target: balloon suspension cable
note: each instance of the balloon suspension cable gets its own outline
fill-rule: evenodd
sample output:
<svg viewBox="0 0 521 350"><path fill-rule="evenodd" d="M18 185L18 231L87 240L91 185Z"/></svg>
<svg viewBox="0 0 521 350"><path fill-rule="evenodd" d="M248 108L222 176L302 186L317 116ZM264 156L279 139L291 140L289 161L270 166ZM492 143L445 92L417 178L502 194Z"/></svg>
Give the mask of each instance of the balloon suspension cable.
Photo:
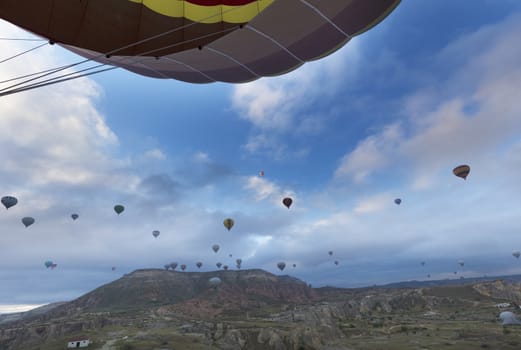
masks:
<svg viewBox="0 0 521 350"><path fill-rule="evenodd" d="M162 37L185 29L218 16L237 10L246 5L245 4L225 10L190 23L149 37L137 41L109 51L105 53L101 53L92 57L74 63L51 69L47 69L42 71L0 81L0 84L30 77L34 77L0 89L0 97L1 97L33 89L87 76L115 69L120 67L115 66L105 69L101 69L97 71L71 76L71 73L60 75L46 80L28 84L29 83L76 66L104 57L109 57L121 51ZM194 38L145 52L139 54L138 57L168 48L177 46L221 33L234 30L242 26L238 25L221 31L207 34ZM122 57L118 59L124 61L131 63L138 62L144 58L136 59L126 57ZM99 67L97 66L75 72L77 73ZM23 53L24 54L48 43L46 43ZM22 54L20 54L8 59L12 59ZM104 63L99 66L104 66Z"/></svg>
<svg viewBox="0 0 521 350"><path fill-rule="evenodd" d="M37 46L22 52L7 58L2 60L0 60L0 64L6 62L15 58L23 55L39 48L44 46L48 44L46 41L45 43L38 45Z"/></svg>
<svg viewBox="0 0 521 350"><path fill-rule="evenodd" d="M0 37L0 40L9 41L47 41L46 39L34 38L10 38Z"/></svg>

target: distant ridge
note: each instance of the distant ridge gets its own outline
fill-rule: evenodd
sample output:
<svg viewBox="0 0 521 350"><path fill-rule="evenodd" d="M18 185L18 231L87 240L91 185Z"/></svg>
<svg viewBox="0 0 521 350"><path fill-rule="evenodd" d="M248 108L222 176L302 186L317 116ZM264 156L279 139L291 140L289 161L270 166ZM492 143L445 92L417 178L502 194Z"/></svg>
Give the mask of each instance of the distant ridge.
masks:
<svg viewBox="0 0 521 350"><path fill-rule="evenodd" d="M506 275L502 276L488 276L467 278L459 279L428 280L420 281L414 280L410 281L406 281L390 283L388 284L371 286L370 288L418 288L429 287L457 285L466 285L492 281L501 280L516 282L521 282L521 275Z"/></svg>

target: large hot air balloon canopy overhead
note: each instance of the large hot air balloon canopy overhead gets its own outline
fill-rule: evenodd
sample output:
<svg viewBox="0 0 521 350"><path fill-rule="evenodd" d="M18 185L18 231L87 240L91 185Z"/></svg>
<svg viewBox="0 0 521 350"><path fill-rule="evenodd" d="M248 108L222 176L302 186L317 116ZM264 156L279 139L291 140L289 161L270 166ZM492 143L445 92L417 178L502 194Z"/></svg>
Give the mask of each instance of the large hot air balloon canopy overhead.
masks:
<svg viewBox="0 0 521 350"><path fill-rule="evenodd" d="M466 165L459 165L453 169L453 174L458 177L463 178L465 181L470 172L470 166Z"/></svg>
<svg viewBox="0 0 521 350"><path fill-rule="evenodd" d="M384 19L399 4L400 0L216 0L209 1L195 0L99 0L81 1L59 0L1 0L0 5L0 18L45 38L89 59L105 64L117 66L142 75L158 78L168 78L195 83L225 82L236 83L252 81L261 77L280 75L297 68L306 62L319 59L330 54L345 45L351 38L368 30Z"/></svg>
<svg viewBox="0 0 521 350"><path fill-rule="evenodd" d="M10 196L5 196L1 198L1 203L6 207L4 208L8 209L11 207L12 207L18 203L18 201L16 197Z"/></svg>

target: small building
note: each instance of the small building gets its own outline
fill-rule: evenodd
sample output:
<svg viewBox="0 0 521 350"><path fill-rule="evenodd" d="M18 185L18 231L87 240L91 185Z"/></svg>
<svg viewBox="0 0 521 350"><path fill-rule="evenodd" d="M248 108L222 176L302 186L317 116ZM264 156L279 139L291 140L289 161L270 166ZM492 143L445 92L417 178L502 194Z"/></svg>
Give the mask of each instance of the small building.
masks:
<svg viewBox="0 0 521 350"><path fill-rule="evenodd" d="M509 303L504 302L506 303L499 303L495 305L498 308L507 308L511 306L511 304Z"/></svg>
<svg viewBox="0 0 521 350"><path fill-rule="evenodd" d="M77 337L79 338L72 339L68 341L67 349L68 348L84 348L88 347L90 343L90 339L86 337Z"/></svg>

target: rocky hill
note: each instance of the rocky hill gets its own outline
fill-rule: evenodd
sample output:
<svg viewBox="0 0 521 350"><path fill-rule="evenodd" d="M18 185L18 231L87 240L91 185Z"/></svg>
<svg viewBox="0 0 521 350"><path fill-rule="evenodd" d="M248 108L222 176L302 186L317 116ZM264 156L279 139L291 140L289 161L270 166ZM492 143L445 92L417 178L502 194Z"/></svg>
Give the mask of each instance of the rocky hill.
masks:
<svg viewBox="0 0 521 350"><path fill-rule="evenodd" d="M48 350L61 349L69 338L86 334L93 342L89 348L108 350L157 349L167 350L182 349L372 349L419 349L418 344L412 346L409 338L413 335L429 342L431 349L457 348L462 349L486 348L521 349L521 331L498 339L501 329L497 321L497 302L511 302L513 312L521 294L521 285L515 282L495 281L463 286L443 286L423 288L364 288L358 289L324 288L312 289L304 282L288 276L277 276L261 270L220 271L210 272L181 272L151 269L135 271L113 282L100 287L70 302L59 305L45 312L29 315L17 321L0 324L0 350ZM223 281L216 289L209 286L208 279L215 276ZM389 342L396 342L396 347L391 347Z"/></svg>

